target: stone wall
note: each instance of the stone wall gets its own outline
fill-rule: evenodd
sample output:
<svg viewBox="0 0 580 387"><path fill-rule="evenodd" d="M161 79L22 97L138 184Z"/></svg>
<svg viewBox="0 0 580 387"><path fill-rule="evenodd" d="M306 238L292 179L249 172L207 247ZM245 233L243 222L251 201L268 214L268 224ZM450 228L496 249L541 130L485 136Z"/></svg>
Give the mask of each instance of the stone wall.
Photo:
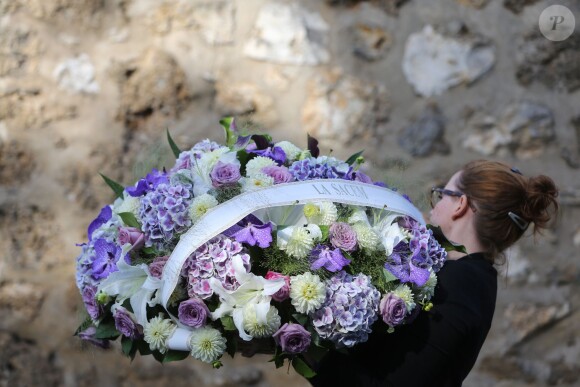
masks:
<svg viewBox="0 0 580 387"><path fill-rule="evenodd" d="M98 172L128 184L153 166L163 166L171 155L164 138L167 127L182 149L204 138L223 140L218 118L231 114L254 130L267 129L275 139L286 139L305 147L307 132L319 139L323 150L344 158L364 148L369 174L404 190L427 212L424 191L448 177L460 164L477 157L507 161L527 175L543 173L553 177L561 189L561 216L539 240L527 237L507 253L507 264L501 267L500 292L492 330L466 386L518 386L575 385L579 384L580 264L580 39L578 31L562 42L548 41L538 30L538 16L552 1L526 0L301 0L0 0L0 315L0 384L13 386L53 385L57 386L308 385L291 370L277 369L263 357L226 359L226 368L215 371L191 360L162 366L149 359L126 360L116 347L106 351L84 345L73 336L82 306L74 281L74 260L81 250L74 244L86 241L86 226L113 197ZM579 0L560 1L579 19Z"/></svg>

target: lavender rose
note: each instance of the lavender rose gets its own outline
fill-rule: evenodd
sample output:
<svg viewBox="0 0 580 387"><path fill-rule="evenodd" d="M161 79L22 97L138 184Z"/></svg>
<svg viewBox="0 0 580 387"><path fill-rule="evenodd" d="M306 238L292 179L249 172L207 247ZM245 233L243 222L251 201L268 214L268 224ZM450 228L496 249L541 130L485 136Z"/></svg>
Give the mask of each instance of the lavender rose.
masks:
<svg viewBox="0 0 580 387"><path fill-rule="evenodd" d="M133 249L138 249L142 247L145 242L145 238L144 233L140 230L136 228L132 227L120 227L118 235L118 243L121 245L128 243L132 245Z"/></svg>
<svg viewBox="0 0 580 387"><path fill-rule="evenodd" d="M134 339L138 339L143 337L143 327L135 322L128 311L121 307L120 307L115 310L114 315L113 314L116 329L123 335L129 338Z"/></svg>
<svg viewBox="0 0 580 387"><path fill-rule="evenodd" d="M273 271L268 271L264 279L273 280L281 278L284 278L285 284L277 292L272 295L272 299L276 301L281 302L289 298L290 294L290 277Z"/></svg>
<svg viewBox="0 0 580 387"><path fill-rule="evenodd" d="M152 277L158 278L160 279L162 275L163 269L165 265L169 258L169 256L160 256L155 258L153 262L149 265L149 270Z"/></svg>
<svg viewBox="0 0 580 387"><path fill-rule="evenodd" d="M392 293L389 293L382 298L379 305L379 311L383 321L391 327L397 326L403 322L407 313L406 306L404 300L396 296Z"/></svg>
<svg viewBox="0 0 580 387"><path fill-rule="evenodd" d="M209 309L201 299L195 298L191 298L191 299L181 302L178 308L178 315L179 321L185 325L195 328L199 328L205 325L207 318L210 313Z"/></svg>
<svg viewBox="0 0 580 387"><path fill-rule="evenodd" d="M234 164L230 163L225 163L218 161L211 171L210 175L212 182L213 187L217 188L226 185L231 185L236 183L241 177L240 171L238 166Z"/></svg>
<svg viewBox="0 0 580 387"><path fill-rule="evenodd" d="M294 181L294 177L286 167L280 166L268 166L261 169L261 172L273 178L275 184L285 183Z"/></svg>
<svg viewBox="0 0 580 387"><path fill-rule="evenodd" d="M349 224L341 222L335 222L330 226L329 233L330 237L330 241L334 247L350 252L355 250L357 245L356 233L352 227Z"/></svg>
<svg viewBox="0 0 580 387"><path fill-rule="evenodd" d="M311 335L301 324L290 324L286 323L278 329L279 330L272 335L277 345L281 347L283 351L292 354L298 354L306 351L310 345L311 341Z"/></svg>
<svg viewBox="0 0 580 387"><path fill-rule="evenodd" d="M96 297L96 288L93 286L86 286L82 291L82 299L85 305L85 307L90 316L94 320L98 320L101 315L103 311L103 307L97 302Z"/></svg>

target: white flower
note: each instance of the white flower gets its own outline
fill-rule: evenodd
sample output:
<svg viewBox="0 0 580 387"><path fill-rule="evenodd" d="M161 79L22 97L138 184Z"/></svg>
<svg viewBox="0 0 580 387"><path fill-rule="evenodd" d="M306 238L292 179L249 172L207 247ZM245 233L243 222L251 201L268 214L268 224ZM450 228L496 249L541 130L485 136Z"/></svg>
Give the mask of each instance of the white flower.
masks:
<svg viewBox="0 0 580 387"><path fill-rule="evenodd" d="M326 298L326 291L324 283L320 279L318 275L315 275L309 272L299 275L290 277L290 294L291 302L298 312L307 314L320 307Z"/></svg>
<svg viewBox="0 0 580 387"><path fill-rule="evenodd" d="M171 320L163 318L163 314L160 313L158 316L153 318L145 324L143 329L144 339L149 345L151 350L157 350L162 353L167 352L167 340L173 333L176 328L176 326Z"/></svg>
<svg viewBox="0 0 580 387"><path fill-rule="evenodd" d="M123 198L118 198L114 203L113 207L113 211L117 214L128 212L134 214L137 218L139 215L140 199L137 197L133 197L129 195L126 191L123 191Z"/></svg>
<svg viewBox="0 0 580 387"><path fill-rule="evenodd" d="M244 329L252 336L258 338L263 338L272 336L279 328L281 324L281 319L276 308L271 304L267 313L265 321L258 318L257 309L256 304L249 304L243 309L244 323Z"/></svg>
<svg viewBox="0 0 580 387"><path fill-rule="evenodd" d="M338 218L338 213L337 208L332 202L324 201L322 202L305 204L304 208L304 212L306 217L310 223L321 225L330 225L335 222Z"/></svg>
<svg viewBox="0 0 580 387"><path fill-rule="evenodd" d="M228 147L222 147L212 151L202 154L199 159L194 159L194 163L191 167L192 174L194 184L193 189L194 196L200 196L206 193L213 188L210 174L213 168L218 161L240 165L236 152L232 152Z"/></svg>
<svg viewBox="0 0 580 387"><path fill-rule="evenodd" d="M308 229L302 226L291 226L277 231L277 245L279 249L286 251L288 255L298 258L303 258L307 256L314 246L314 239Z"/></svg>
<svg viewBox="0 0 580 387"><path fill-rule="evenodd" d="M352 213L347 222L353 225L357 223L362 223L368 226L370 226L369 220L365 210L359 207L352 212Z"/></svg>
<svg viewBox="0 0 580 387"><path fill-rule="evenodd" d="M286 156L286 160L287 162L291 162L297 159L300 154L302 150L298 147L292 143L288 141L280 141L273 146L277 147L276 146L281 148L284 152Z"/></svg>
<svg viewBox="0 0 580 387"><path fill-rule="evenodd" d="M403 232L401 228L395 220L401 215L395 214L387 216L381 220L373 227L381 239L381 242L385 249L387 255L391 255L395 246L400 242L406 239L409 236Z"/></svg>
<svg viewBox="0 0 580 387"><path fill-rule="evenodd" d="M310 236L314 241L318 241L322 239L322 231L318 225L314 224L309 224L305 226L306 230L309 232Z"/></svg>
<svg viewBox="0 0 580 387"><path fill-rule="evenodd" d="M400 284L393 292L393 294L400 298L404 301L406 306L407 312L409 312L414 308L416 304L414 300L413 295L411 288L408 285L404 284Z"/></svg>
<svg viewBox="0 0 580 387"><path fill-rule="evenodd" d="M371 252L377 250L381 242L381 240L375 231L369 225L359 222L352 225L357 237L357 241L360 247L364 250Z"/></svg>
<svg viewBox="0 0 580 387"><path fill-rule="evenodd" d="M245 330L245 323L244 308L251 304L255 304L256 318L258 322L263 323L267 322L267 316L270 306L271 296L284 286L285 282L283 278L272 280L268 280L263 277L248 272L247 273L240 255L237 255L232 258L232 265L235 277L240 286L234 290L229 290L225 289L219 280L212 277L209 282L212 289L220 298L220 305L212 314L212 319L215 320L224 316L231 315L242 339L248 341L253 338Z"/></svg>
<svg viewBox="0 0 580 387"><path fill-rule="evenodd" d="M216 329L209 327L202 327L204 328L194 329L189 339L189 343L191 350L191 356L196 359L207 363L211 363L219 359L223 354L226 348L226 338Z"/></svg>
<svg viewBox="0 0 580 387"><path fill-rule="evenodd" d="M247 162L246 167L246 177L252 178L257 174L261 174L262 168L269 166L273 166L277 165L275 161L267 157L258 156Z"/></svg>
<svg viewBox="0 0 580 387"><path fill-rule="evenodd" d="M211 195L206 193L202 195L195 197L192 202L189 209L189 213L190 219L194 222L203 216L210 209L218 205L219 203L216 198Z"/></svg>
<svg viewBox="0 0 580 387"><path fill-rule="evenodd" d="M256 173L252 177L244 178L240 179L242 187L241 191L244 192L254 191L263 188L271 186L274 184L274 178L268 175L261 173Z"/></svg>

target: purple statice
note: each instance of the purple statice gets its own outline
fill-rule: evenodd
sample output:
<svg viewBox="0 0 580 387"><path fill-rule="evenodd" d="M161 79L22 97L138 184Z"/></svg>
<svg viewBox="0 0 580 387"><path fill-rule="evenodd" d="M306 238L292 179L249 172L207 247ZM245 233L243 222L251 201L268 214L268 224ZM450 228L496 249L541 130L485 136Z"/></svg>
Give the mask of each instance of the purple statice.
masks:
<svg viewBox="0 0 580 387"><path fill-rule="evenodd" d="M181 152L178 157L174 165L170 171L170 175L182 169L191 169L197 159L201 158L203 154L213 151L222 147L222 145L208 139L206 139L199 142L193 146L190 150Z"/></svg>
<svg viewBox="0 0 580 387"><path fill-rule="evenodd" d="M142 221L142 230L146 236L145 247L153 246L160 251L168 250L175 243L174 238L176 235L185 231L191 226L191 220L188 214L188 210L193 197L191 190L191 185L175 183L176 184L161 184L152 191L148 192L141 200L139 216Z"/></svg>
<svg viewBox="0 0 580 387"><path fill-rule="evenodd" d="M146 177L139 180L134 187L127 187L125 190L130 196L135 197L139 197L147 193L156 189L159 185L163 184L167 184L169 181L168 177L165 171L158 171L157 169L153 169L150 173L146 175Z"/></svg>
<svg viewBox="0 0 580 387"><path fill-rule="evenodd" d="M272 241L272 230L273 224L269 222L265 224L255 216L250 214L235 225L224 231L223 234L228 237L233 238L238 242L248 244L249 246L253 246L257 245L261 248L265 248L269 247Z"/></svg>
<svg viewBox="0 0 580 387"><path fill-rule="evenodd" d="M113 272L118 271L117 263L123 253L121 247L114 243L109 242L105 239L100 238L94 241L94 255L91 268L92 270L92 277L96 280L100 280L108 277ZM126 253L125 257L126 263L130 259Z"/></svg>
<svg viewBox="0 0 580 387"><path fill-rule="evenodd" d="M330 247L323 245L319 244L313 248L310 256L312 261L311 266L311 270L317 270L323 267L327 270L331 272L336 272L342 270L344 266L348 265L351 261L342 255L341 250L338 248L331 249Z"/></svg>
<svg viewBox="0 0 580 387"><path fill-rule="evenodd" d="M354 276L342 271L326 281L326 299L323 305L311 314L312 322L320 337L332 341L337 348L350 347L368 340L368 335L371 331L371 326L378 318L378 308L380 300L380 292L372 285L370 277L362 273Z"/></svg>
<svg viewBox="0 0 580 387"><path fill-rule="evenodd" d="M248 152L256 154L260 156L267 157L275 161L279 166L284 164L287 158L285 153L282 148L277 146L272 146L274 147L269 147L264 149L258 150L251 150Z"/></svg>
<svg viewBox="0 0 580 387"><path fill-rule="evenodd" d="M400 221L399 225L404 228L410 233L410 237L408 241L400 241L394 248L392 254L388 257L384 267L402 282L411 282L418 286L423 286L429 278L431 268L435 273L440 269L444 262L446 257L446 252L435 239L432 232L425 226L406 216Z"/></svg>
<svg viewBox="0 0 580 387"><path fill-rule="evenodd" d="M181 274L186 280L188 293L189 297L198 297L202 299L207 299L213 295L213 291L210 286L209 282L212 277L218 279L226 290L234 290L238 288L239 284L236 279L232 261L235 256L239 255L244 263L244 266L249 272L250 268L250 257L245 251L241 243L220 234L202 245L188 257L182 268Z"/></svg>
<svg viewBox="0 0 580 387"><path fill-rule="evenodd" d="M325 179L338 178L339 176L333 167L327 164L318 163L316 158L311 157L293 162L289 169L290 173L292 173L295 179L299 181L318 179Z"/></svg>

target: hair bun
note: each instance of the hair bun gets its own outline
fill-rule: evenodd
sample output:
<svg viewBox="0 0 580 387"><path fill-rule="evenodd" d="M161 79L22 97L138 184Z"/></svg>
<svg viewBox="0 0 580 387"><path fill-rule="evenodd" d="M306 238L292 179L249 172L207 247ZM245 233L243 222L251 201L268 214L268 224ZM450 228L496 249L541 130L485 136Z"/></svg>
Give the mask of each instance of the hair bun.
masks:
<svg viewBox="0 0 580 387"><path fill-rule="evenodd" d="M545 228L551 217L549 211L552 206L557 210L558 206L557 198L559 193L554 181L549 177L544 175L540 175L535 177L530 177L528 182L526 200L521 211L522 211L522 217L534 223L535 228Z"/></svg>

